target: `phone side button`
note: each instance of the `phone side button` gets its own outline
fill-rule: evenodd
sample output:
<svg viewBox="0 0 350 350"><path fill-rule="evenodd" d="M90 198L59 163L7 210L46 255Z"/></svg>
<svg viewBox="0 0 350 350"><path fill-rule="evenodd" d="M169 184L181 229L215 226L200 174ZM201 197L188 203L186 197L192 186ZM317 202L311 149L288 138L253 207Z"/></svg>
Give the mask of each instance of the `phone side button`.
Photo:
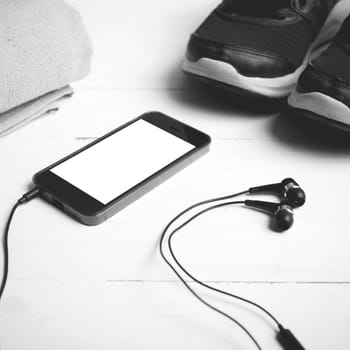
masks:
<svg viewBox="0 0 350 350"><path fill-rule="evenodd" d="M60 202L55 199L56 198L51 198L51 203L58 208L64 211L65 210L65 206Z"/></svg>

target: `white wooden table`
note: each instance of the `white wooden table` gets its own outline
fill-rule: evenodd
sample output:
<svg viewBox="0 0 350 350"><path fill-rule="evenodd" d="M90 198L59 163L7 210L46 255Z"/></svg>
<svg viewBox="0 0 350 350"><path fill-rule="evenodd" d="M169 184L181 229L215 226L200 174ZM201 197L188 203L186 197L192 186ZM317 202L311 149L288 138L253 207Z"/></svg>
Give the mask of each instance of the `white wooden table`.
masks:
<svg viewBox="0 0 350 350"><path fill-rule="evenodd" d="M295 211L295 225L285 234L272 233L268 227L269 217L243 208L227 208L208 214L183 231L175 241L175 250L192 273L214 285L255 300L267 308L298 336L306 349L329 350L348 350L350 346L350 253L349 206L350 138L285 113L267 111L258 106L241 102L239 98L190 81L181 73L180 65L189 35L218 2L213 0L191 1L161 1L69 0L81 11L92 39L95 53L92 73L88 78L75 86L76 95L63 106L59 113L39 120L9 136L0 139L1 182L0 223L2 228L13 203L28 189L34 173L69 152L146 111L159 110L207 132L214 139L210 153L102 225L86 228L39 199L19 208L10 233L10 269L8 285L0 308L0 350L181 349L254 349L254 345L234 324L206 308L191 296L160 258L158 244L162 228L175 214L196 201L243 190L251 186L279 181L291 175L301 184L308 196L306 206ZM232 300L200 290L201 295L239 319L256 337L265 350L281 349L275 340L272 324L253 309Z"/></svg>

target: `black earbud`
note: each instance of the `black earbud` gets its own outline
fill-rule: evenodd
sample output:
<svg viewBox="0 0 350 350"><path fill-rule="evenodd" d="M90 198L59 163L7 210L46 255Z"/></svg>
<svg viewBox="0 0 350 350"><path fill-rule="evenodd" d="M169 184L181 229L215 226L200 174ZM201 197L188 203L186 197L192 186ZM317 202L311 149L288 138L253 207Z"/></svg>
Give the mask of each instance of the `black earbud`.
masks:
<svg viewBox="0 0 350 350"><path fill-rule="evenodd" d="M226 316L238 324L238 321L227 314L204 301L192 288L178 270L179 269L189 278L198 284L213 291L221 293L232 297L238 300L243 301L260 309L276 323L278 328L277 339L284 350L305 350L298 340L289 329L284 328L280 322L268 311L258 304L254 302L235 295L209 285L196 278L188 272L175 256L172 246L172 237L181 229L189 223L201 215L209 211L222 207L234 205L244 205L253 209L267 213L272 217L271 224L271 228L279 232L287 230L293 225L294 220L293 209L303 205L305 202L305 193L293 179L287 178L280 183L250 188L249 190L222 197L214 198L196 203L184 210L168 223L162 233L160 241L160 250L162 257L184 284L198 300L204 303L205 305L221 314ZM259 193L266 192L276 194L281 198L281 203L276 203L253 200L235 200L233 198L252 193ZM196 211L189 219L178 226L176 228L172 226L177 220L194 209L200 207L201 209ZM167 240L169 252L173 259L169 261L163 249L164 240ZM241 327L252 339L259 349L262 349L253 336L243 327ZM172 260L176 263L177 269L173 265ZM204 205L211 204L203 209ZM171 230L169 234L167 230Z"/></svg>
<svg viewBox="0 0 350 350"><path fill-rule="evenodd" d="M245 205L252 208L257 209L261 211L266 212L273 215L273 228L277 231L281 232L287 230L292 226L294 221L293 212L293 208L288 202L276 203L261 201L246 200Z"/></svg>
<svg viewBox="0 0 350 350"><path fill-rule="evenodd" d="M305 193L294 179L290 178L287 178L279 183L272 184L255 187L253 187L248 190L250 194L257 193L272 193L282 197L282 199L286 201L294 208L300 207L305 203L306 197Z"/></svg>

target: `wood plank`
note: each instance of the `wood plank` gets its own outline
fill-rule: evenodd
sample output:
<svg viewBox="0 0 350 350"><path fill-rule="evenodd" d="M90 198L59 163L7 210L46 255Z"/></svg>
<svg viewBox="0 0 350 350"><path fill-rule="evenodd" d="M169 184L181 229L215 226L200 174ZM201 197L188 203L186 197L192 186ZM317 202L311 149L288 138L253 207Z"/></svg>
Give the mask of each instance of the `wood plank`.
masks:
<svg viewBox="0 0 350 350"><path fill-rule="evenodd" d="M11 281L1 308L0 321L2 348L7 349L80 349L113 349L117 348L130 349L183 349L253 349L254 346L243 332L230 321L203 306L190 295L179 283L129 282L122 283L81 281L34 281L29 284L23 280ZM339 350L346 350L350 341L347 329L350 319L348 309L344 307L344 301L349 299L350 285L324 285L268 284L259 285L240 283L236 284L222 284L218 286L245 296L261 303L271 311L286 327L290 328L307 349L327 350L331 348ZM255 310L238 303L202 292L202 296L241 321L253 334L265 349L278 350L279 346L275 341L273 324Z"/></svg>
<svg viewBox="0 0 350 350"><path fill-rule="evenodd" d="M213 8L217 5L217 1L209 0L198 3L181 0L175 2L149 1L136 1L122 3L111 0L104 0L99 2L79 0L69 0L82 14L93 43L94 51L94 57L91 75L78 85L89 88L101 87L136 88L177 88L184 79L179 67L185 53L186 45L190 35Z"/></svg>
<svg viewBox="0 0 350 350"><path fill-rule="evenodd" d="M296 177L308 195L306 206L295 211L295 226L283 236L269 231L269 218L262 214L241 208L227 208L213 212L195 222L176 237L174 246L179 257L193 274L220 287L262 303L296 334L307 349L348 350L350 342L348 331L350 271L347 198L350 194L348 183L350 143L348 136L286 114L285 107L258 104L188 80L181 72L181 63L189 35L217 4L215 0L163 2L158 0L134 2L69 0L83 15L95 49L92 73L88 78L75 85L76 94L57 113L37 121L13 134L0 139L1 184L0 223L2 228L11 205L29 188L32 175L43 167L110 130L146 111L159 110L209 133L214 140L209 154L101 226L85 228L39 199L21 207L15 217L10 235L10 276L4 299L0 305L1 350L34 349L168 349L253 349L253 345L239 329L226 320L206 309L187 292L159 257L158 244L162 228L175 214L196 201L242 190L250 186L279 181L288 176ZM279 350L269 323L250 309L204 291L205 297L239 318L258 339L264 349ZM276 199L262 195L261 199Z"/></svg>
<svg viewBox="0 0 350 350"><path fill-rule="evenodd" d="M309 139L285 115L269 114L264 117L256 115L250 118L236 111L232 117L220 114L214 115L177 102L183 92L135 91L133 95L123 91L81 91L62 108L61 114L36 122L12 135L0 140L0 161L7 166L0 174L0 179L6 186L0 205L2 212L6 213L17 198L27 190L33 174L45 166L102 134L158 103L160 109L210 133L213 138L212 148L209 154L112 219L105 225L95 228L80 226L43 202L34 202L20 209L11 233L12 269L20 276L51 278L93 278L100 274L109 279L161 279L162 263L151 261L157 256L156 247L161 230L175 214L196 201L240 191L251 186L278 181L289 176L295 177L305 189L308 197L306 206L295 211L295 224L290 232L281 235L268 231L269 219L266 215L237 208L228 208L212 213L196 222L178 238L176 247L182 259L204 279L215 280L282 281L349 281L350 263L348 256L349 235L347 227L348 205L331 204L348 197L349 192L348 183L349 163L345 161L349 150L346 142L337 140L332 134L324 140L322 132L315 131ZM287 141L271 133L273 124L280 124L291 132ZM97 254L102 255L98 266L89 258ZM115 266L127 266L121 271L110 268L110 262ZM114 101L119 101L118 112L112 112ZM62 264L61 253L63 249L66 253ZM4 224L7 215L3 215L0 222ZM208 259L208 254L221 259ZM139 102L135 105L131 102L135 99Z"/></svg>

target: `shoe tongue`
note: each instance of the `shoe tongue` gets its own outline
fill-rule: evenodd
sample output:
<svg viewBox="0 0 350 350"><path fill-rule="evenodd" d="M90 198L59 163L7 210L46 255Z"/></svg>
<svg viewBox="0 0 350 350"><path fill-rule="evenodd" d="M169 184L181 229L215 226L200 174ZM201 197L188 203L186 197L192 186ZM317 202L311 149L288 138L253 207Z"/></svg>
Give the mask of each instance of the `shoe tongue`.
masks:
<svg viewBox="0 0 350 350"><path fill-rule="evenodd" d="M249 4L250 2L252 6L268 7L272 9L277 9L288 8L290 4L290 0L243 0L241 1Z"/></svg>
<svg viewBox="0 0 350 350"><path fill-rule="evenodd" d="M339 32L338 32L336 40L340 43L348 44L350 49L350 14L345 20Z"/></svg>
<svg viewBox="0 0 350 350"><path fill-rule="evenodd" d="M253 8L265 8L267 7L271 9L277 9L288 8L290 5L291 0L225 0L224 2L225 4L237 7L241 7L250 8L253 10Z"/></svg>
<svg viewBox="0 0 350 350"><path fill-rule="evenodd" d="M350 14L345 20L342 25L339 32L340 35L348 37L348 40L350 40Z"/></svg>
<svg viewBox="0 0 350 350"><path fill-rule="evenodd" d="M250 15L260 17L265 17L280 18L278 11L290 7L291 0L224 0L223 5L223 9L225 12L238 13L236 14Z"/></svg>

